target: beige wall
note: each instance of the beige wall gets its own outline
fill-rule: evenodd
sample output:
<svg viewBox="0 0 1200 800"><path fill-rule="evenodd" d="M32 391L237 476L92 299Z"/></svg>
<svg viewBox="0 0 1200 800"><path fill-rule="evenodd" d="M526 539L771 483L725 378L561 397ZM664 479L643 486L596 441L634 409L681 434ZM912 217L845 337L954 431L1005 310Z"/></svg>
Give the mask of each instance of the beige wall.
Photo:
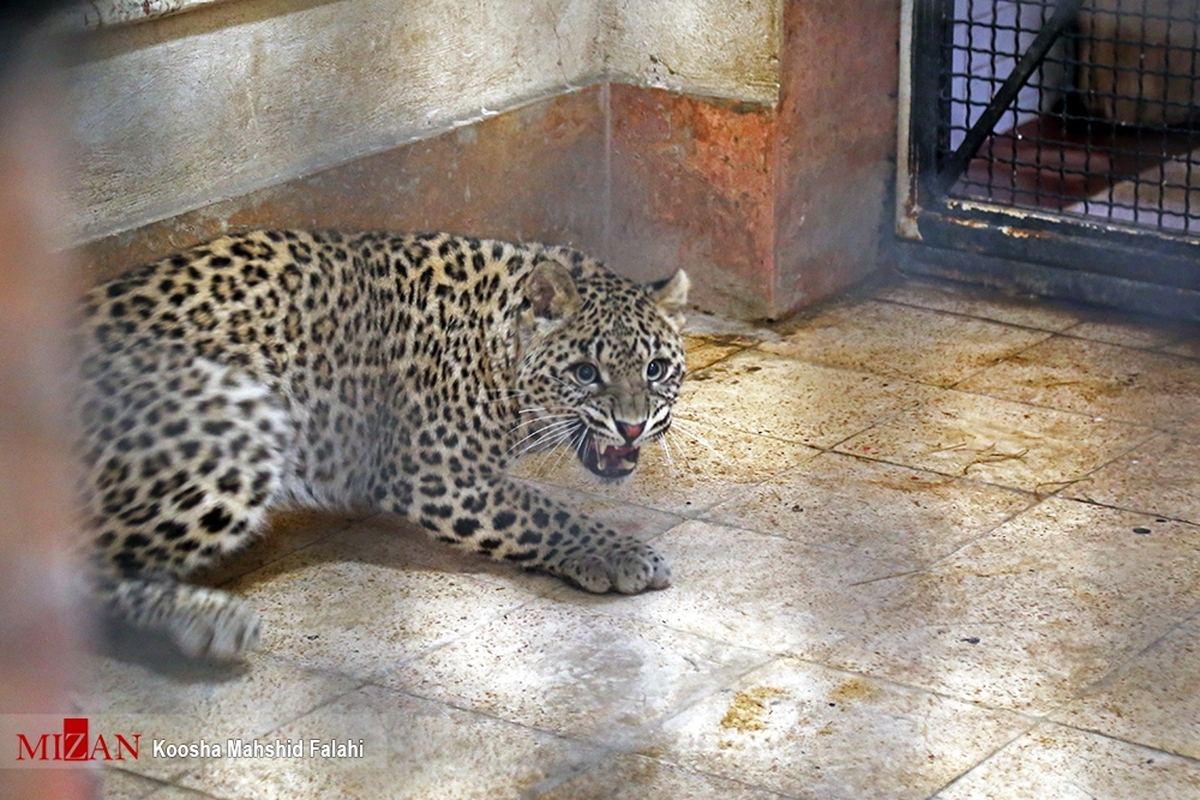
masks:
<svg viewBox="0 0 1200 800"><path fill-rule="evenodd" d="M81 218L70 234L77 241L125 229L419 138L592 78L598 60L589 32L595 28L594 9L587 0L554 0L484 4L467 0L349 0L321 3L286 0L235 0L147 22L97 32L92 52L67 70L81 180L77 198Z"/></svg>
<svg viewBox="0 0 1200 800"><path fill-rule="evenodd" d="M781 2L774 0L612 0L606 3L600 20L605 73L615 81L680 91L696 95L729 98L774 106L779 96L779 62Z"/></svg>
<svg viewBox="0 0 1200 800"><path fill-rule="evenodd" d="M80 176L68 238L79 242L132 228L442 131L571 87L594 83L608 76L626 82L771 104L778 97L779 0L492 0L227 0L138 24L109 27L87 35L90 46L65 70Z"/></svg>

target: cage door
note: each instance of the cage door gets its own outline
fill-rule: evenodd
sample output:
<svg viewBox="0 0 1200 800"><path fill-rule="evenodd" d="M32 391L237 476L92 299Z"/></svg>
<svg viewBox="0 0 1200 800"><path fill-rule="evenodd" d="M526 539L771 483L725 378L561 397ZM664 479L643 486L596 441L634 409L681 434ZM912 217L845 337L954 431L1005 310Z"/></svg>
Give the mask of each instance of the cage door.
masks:
<svg viewBox="0 0 1200 800"><path fill-rule="evenodd" d="M1145 306L1147 297L1200 289L1200 0L910 0L904 7L900 181L898 229L902 238L963 250L985 259L1009 259L1026 265L1017 271L1031 284L1029 264L1048 268L1036 290L1129 307ZM1004 270L995 262L982 271L995 283ZM1131 282L1123 299L1115 281ZM1173 302L1172 314L1192 302ZM946 262L944 254L926 258ZM1162 311L1159 299L1148 304Z"/></svg>

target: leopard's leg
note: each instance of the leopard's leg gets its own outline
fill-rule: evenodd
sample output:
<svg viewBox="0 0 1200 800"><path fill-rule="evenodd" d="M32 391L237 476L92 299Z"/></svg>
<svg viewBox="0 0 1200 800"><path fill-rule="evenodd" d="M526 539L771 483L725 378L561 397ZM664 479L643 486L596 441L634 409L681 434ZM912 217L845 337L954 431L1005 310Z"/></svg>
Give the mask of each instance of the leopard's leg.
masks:
<svg viewBox="0 0 1200 800"><path fill-rule="evenodd" d="M246 601L227 592L185 583L183 579L245 545L264 524L266 506L278 491L286 461L286 415L265 386L210 362L199 362L171 375L184 379L166 392L145 386L121 394L114 405L122 411L91 431L84 444L92 444L84 492L94 588L105 614L134 627L164 633L188 656L225 660L235 658L255 648L259 640L259 616ZM129 430L128 436L107 437L100 431Z"/></svg>
<svg viewBox="0 0 1200 800"><path fill-rule="evenodd" d="M401 479L394 503L383 507L414 519L439 541L529 569L550 573L586 591L597 593L613 591L629 594L667 587L672 579L668 561L651 546L627 534L620 534L570 508L502 476L463 488L440 476L424 474L417 483L415 495L408 490L413 485Z"/></svg>
<svg viewBox="0 0 1200 800"><path fill-rule="evenodd" d="M235 659L259 647L260 623L256 611L242 599L225 591L186 584L170 573L154 574L143 572L130 576L117 576L99 573L93 579L94 590L104 603L104 609L111 617L143 630L166 633L183 654L193 657L222 661Z"/></svg>

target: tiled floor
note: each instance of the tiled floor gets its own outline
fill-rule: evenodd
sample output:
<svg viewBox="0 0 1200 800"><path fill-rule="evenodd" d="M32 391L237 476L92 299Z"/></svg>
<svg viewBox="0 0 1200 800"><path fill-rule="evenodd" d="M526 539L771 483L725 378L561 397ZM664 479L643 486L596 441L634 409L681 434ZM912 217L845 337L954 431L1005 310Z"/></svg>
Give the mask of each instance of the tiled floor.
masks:
<svg viewBox="0 0 1200 800"><path fill-rule="evenodd" d="M237 669L207 668L146 656L144 644L118 641L112 654L92 657L90 687L79 699L95 724L144 733L140 759L103 777L109 798L722 798L1200 798L1200 332L939 284L886 285L769 331L694 319L689 381L666 449L646 452L641 472L623 487L595 486L565 457L533 457L520 474L621 528L651 539L674 560L675 586L643 596L590 596L540 577L445 552L401 521L311 515L280 519L274 535L212 578L253 599L265 618L265 648ZM155 758L150 741L224 743L230 738L363 740L363 758Z"/></svg>

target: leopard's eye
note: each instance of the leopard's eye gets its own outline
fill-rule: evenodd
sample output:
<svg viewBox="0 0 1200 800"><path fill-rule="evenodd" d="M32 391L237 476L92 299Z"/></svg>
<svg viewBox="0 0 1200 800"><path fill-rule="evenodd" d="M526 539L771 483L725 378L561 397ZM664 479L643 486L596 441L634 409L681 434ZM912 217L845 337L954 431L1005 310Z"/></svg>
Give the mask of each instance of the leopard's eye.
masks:
<svg viewBox="0 0 1200 800"><path fill-rule="evenodd" d="M645 370L645 376L648 381L657 381L662 379L667 375L669 368L667 361L660 358L650 361Z"/></svg>
<svg viewBox="0 0 1200 800"><path fill-rule="evenodd" d="M582 385L592 385L598 382L599 375L597 369L593 364L586 362L581 362L574 365L570 368L570 372L578 383Z"/></svg>

